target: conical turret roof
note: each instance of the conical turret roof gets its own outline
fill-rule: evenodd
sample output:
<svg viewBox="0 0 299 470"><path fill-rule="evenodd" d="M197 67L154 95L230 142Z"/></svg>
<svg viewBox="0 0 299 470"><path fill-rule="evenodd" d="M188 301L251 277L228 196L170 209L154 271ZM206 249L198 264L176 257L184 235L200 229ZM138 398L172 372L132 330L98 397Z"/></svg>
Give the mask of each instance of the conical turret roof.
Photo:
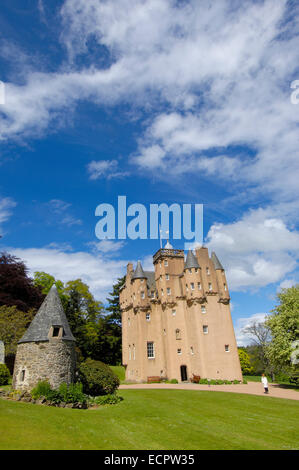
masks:
<svg viewBox="0 0 299 470"><path fill-rule="evenodd" d="M48 337L51 326L62 326L64 331L62 339L67 340L76 341L72 334L59 296L55 285L53 285L27 330L21 339L18 343L44 341L49 341Z"/></svg>
<svg viewBox="0 0 299 470"><path fill-rule="evenodd" d="M140 260L139 262L138 260L136 268L133 274L132 279L145 279L146 277L145 271L144 273Z"/></svg>
<svg viewBox="0 0 299 470"><path fill-rule="evenodd" d="M211 258L214 265L215 270L224 270L224 269L214 251L213 253L212 251Z"/></svg>
<svg viewBox="0 0 299 470"><path fill-rule="evenodd" d="M198 263L197 259L193 253L191 249L188 252L186 260L184 269L198 268L200 267Z"/></svg>

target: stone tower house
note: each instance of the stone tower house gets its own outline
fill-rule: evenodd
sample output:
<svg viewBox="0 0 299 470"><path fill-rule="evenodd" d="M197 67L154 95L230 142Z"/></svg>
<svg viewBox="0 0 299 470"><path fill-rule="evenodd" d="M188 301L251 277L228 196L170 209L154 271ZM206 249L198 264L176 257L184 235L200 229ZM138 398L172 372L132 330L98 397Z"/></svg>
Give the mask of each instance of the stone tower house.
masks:
<svg viewBox="0 0 299 470"><path fill-rule="evenodd" d="M123 363L126 368L126 380L139 381L146 381L148 377L153 376L181 381L190 380L193 375L214 379L243 380L230 310L230 299L225 272L215 253L209 257L208 249L204 247L195 250L195 255L190 249L185 260L184 251L174 249L168 242L164 249L160 249L153 257L154 271L144 271L139 261L134 271L131 262L127 267L126 281L120 292L120 305L122 313L122 329Z"/></svg>
<svg viewBox="0 0 299 470"><path fill-rule="evenodd" d="M72 334L55 285L53 285L29 327L21 339L18 343L13 376L13 389L26 389L30 390L41 380L48 380L52 387L57 388L63 381L68 384L73 383L76 363L75 340Z"/></svg>

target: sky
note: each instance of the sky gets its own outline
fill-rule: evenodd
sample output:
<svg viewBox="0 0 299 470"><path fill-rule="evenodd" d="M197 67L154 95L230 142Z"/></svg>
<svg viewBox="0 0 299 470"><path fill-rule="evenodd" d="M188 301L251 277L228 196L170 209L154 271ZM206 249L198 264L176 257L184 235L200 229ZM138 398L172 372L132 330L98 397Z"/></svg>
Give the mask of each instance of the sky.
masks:
<svg viewBox="0 0 299 470"><path fill-rule="evenodd" d="M127 206L140 203L149 211L150 204L191 204L203 204L203 243L218 256L226 271L230 291L232 316L238 344L245 345L250 341L241 330L254 321L262 321L276 305L278 292L297 283L299 242L298 221L299 169L299 89L296 95L296 82L299 78L299 5L297 1L175 0L51 0L2 0L0 15L0 235L0 251L7 251L25 261L31 276L36 271L45 271L64 281L80 278L89 285L94 296L105 303L114 282L125 273L127 263L141 261L145 269L152 270L152 256L160 247L159 239L98 239L95 230L99 217L94 213L100 204L109 204L117 210L118 196L126 196ZM170 241L175 248L184 248L184 240L172 240L170 227Z"/></svg>

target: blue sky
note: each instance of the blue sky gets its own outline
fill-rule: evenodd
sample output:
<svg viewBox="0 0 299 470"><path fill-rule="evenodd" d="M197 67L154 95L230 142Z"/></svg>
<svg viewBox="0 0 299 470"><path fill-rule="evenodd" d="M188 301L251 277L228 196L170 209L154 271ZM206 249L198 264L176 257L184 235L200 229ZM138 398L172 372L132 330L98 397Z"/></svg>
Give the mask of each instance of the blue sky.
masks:
<svg viewBox="0 0 299 470"><path fill-rule="evenodd" d="M261 319L274 307L277 290L298 283L298 196L299 182L298 135L299 106L291 102L291 82L299 79L298 3L293 1L234 1L116 0L112 2L96 0L64 0L47 2L43 0L2 0L0 18L0 80L5 86L5 102L0 105L0 219L1 247L25 260L31 272L43 270L64 281L80 277L88 284L96 297L104 301L114 281L125 272L127 262L141 260L148 270L151 266L151 257L159 247L159 240L121 240L99 241L95 235L95 208L102 203L109 203L116 207L118 195L126 195L128 204L139 203L148 208L152 203L204 204L204 241L210 250L215 250L226 270L232 299L232 315L239 344L247 342L240 330L251 321ZM182 248L185 240L171 241L176 247Z"/></svg>

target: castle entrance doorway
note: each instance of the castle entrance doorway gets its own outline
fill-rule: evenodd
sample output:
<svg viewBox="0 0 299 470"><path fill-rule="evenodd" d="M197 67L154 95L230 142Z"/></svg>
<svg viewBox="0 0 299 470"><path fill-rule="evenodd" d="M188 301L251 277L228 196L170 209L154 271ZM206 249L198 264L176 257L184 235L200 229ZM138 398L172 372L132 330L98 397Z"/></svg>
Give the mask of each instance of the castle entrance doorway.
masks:
<svg viewBox="0 0 299 470"><path fill-rule="evenodd" d="M181 373L181 381L187 381L187 366L185 365L181 365L180 369Z"/></svg>

